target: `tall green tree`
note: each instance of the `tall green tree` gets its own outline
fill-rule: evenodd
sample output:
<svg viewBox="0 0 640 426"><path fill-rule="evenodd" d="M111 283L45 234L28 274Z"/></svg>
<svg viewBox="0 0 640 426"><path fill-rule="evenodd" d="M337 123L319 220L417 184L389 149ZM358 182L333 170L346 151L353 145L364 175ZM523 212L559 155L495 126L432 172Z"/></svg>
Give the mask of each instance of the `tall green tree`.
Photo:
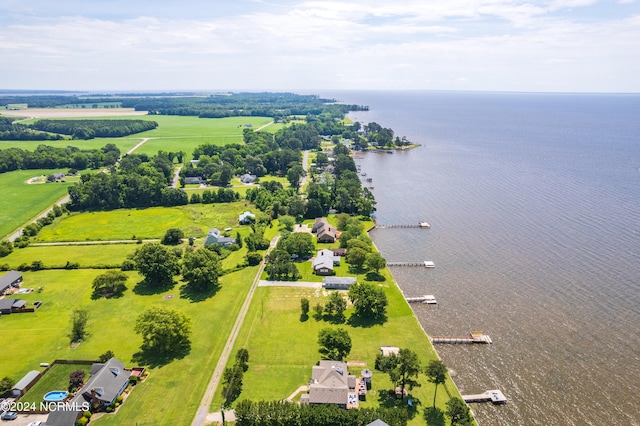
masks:
<svg viewBox="0 0 640 426"><path fill-rule="evenodd" d="M171 250L160 244L156 243L145 244L137 249L133 256L133 260L139 273L143 276L146 282L152 285L158 286L162 286L172 282L174 277L180 272L180 270L177 256Z"/></svg>
<svg viewBox="0 0 640 426"><path fill-rule="evenodd" d="M401 395L404 399L404 393L407 386L411 389L417 384L416 378L417 378L421 368L419 359L416 353L409 349L400 349L396 361L396 365L389 372L389 374L391 381L399 385L402 391Z"/></svg>
<svg viewBox="0 0 640 426"><path fill-rule="evenodd" d="M473 422L469 409L465 402L461 398L454 397L449 400L446 404L447 408L446 413L447 417L449 417L452 426L460 425L461 426L470 426Z"/></svg>
<svg viewBox="0 0 640 426"><path fill-rule="evenodd" d="M171 228L166 231L164 236L161 241L161 244L166 245L175 245L180 244L182 238L184 238L184 233L181 229L177 228Z"/></svg>
<svg viewBox="0 0 640 426"><path fill-rule="evenodd" d="M437 389L439 384L444 384L446 380L447 369L445 365L442 361L438 359L439 360L433 360L427 365L425 373L428 377L430 382L435 384L433 406L435 409L436 401Z"/></svg>
<svg viewBox="0 0 640 426"><path fill-rule="evenodd" d="M126 289L126 282L128 278L127 275L120 271L116 270L110 270L103 274L97 276L92 283L93 293L93 297L109 297L114 296L116 297L121 296Z"/></svg>
<svg viewBox="0 0 640 426"><path fill-rule="evenodd" d="M142 350L147 351L156 352L163 355L174 353L186 348L190 346L191 326L191 320L183 313L173 310L161 307L154 307L148 309L137 317L134 331L143 337Z"/></svg>
<svg viewBox="0 0 640 426"><path fill-rule="evenodd" d="M379 270L385 268L386 264L385 258L377 252L373 252L368 254L366 258L366 263L369 268L374 270L377 276Z"/></svg>
<svg viewBox="0 0 640 426"><path fill-rule="evenodd" d="M350 299L354 306L355 314L363 318L370 318L377 319L385 317L386 313L386 307L388 303L386 295L383 289L371 283L356 283L350 287L348 294Z"/></svg>
<svg viewBox="0 0 640 426"><path fill-rule="evenodd" d="M337 291L333 291L335 292L330 293L329 297L324 307L325 313L330 316L341 322L344 321L344 312L347 307L347 303L343 296Z"/></svg>
<svg viewBox="0 0 640 426"><path fill-rule="evenodd" d="M320 347L319 351L323 358L329 360L342 360L349 354L352 347L352 341L347 331L342 328L323 328L318 335L318 343Z"/></svg>
<svg viewBox="0 0 640 426"><path fill-rule="evenodd" d="M71 317L71 329L70 338L72 343L81 341L87 334L86 327L88 320L89 316L89 312L85 309L77 308L73 310Z"/></svg>
<svg viewBox="0 0 640 426"><path fill-rule="evenodd" d="M182 265L182 275L188 286L192 289L199 292L205 291L218 285L218 278L220 274L221 267L219 258L217 254L207 249L201 248L194 251L188 251L185 253Z"/></svg>

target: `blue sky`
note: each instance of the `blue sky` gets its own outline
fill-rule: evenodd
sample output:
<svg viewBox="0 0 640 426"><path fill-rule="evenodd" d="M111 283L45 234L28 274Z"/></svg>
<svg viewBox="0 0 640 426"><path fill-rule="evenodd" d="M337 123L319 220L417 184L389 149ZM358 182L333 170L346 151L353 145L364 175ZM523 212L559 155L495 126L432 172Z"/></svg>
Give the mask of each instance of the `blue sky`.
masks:
<svg viewBox="0 0 640 426"><path fill-rule="evenodd" d="M148 0L0 0L0 89L126 90L279 90L298 91L344 89L394 89L605 92L640 92L640 0L402 0L400 5L388 0L317 1L279 0L180 1Z"/></svg>

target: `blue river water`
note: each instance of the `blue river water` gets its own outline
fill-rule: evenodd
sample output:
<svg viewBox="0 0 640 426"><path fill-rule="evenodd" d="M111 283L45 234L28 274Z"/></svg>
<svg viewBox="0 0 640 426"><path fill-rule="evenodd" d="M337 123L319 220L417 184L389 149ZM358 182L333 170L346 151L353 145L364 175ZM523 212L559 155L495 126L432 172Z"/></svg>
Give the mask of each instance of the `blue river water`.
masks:
<svg viewBox="0 0 640 426"><path fill-rule="evenodd" d="M392 267L392 272L406 296L435 295L439 306L411 305L429 335L464 336L479 329L492 337L493 345L439 345L436 349L454 375L454 381L463 394L499 389L510 399L507 405L471 404L477 419L482 425L640 425L640 209L640 94L567 94L347 91L320 94L343 102L370 106L370 111L351 113L349 117L364 124L373 121L422 146L405 152L357 154L356 162L366 174L378 203L376 215L379 224L415 224L426 219L432 229L376 229L370 234L388 261L434 261L435 269Z"/></svg>

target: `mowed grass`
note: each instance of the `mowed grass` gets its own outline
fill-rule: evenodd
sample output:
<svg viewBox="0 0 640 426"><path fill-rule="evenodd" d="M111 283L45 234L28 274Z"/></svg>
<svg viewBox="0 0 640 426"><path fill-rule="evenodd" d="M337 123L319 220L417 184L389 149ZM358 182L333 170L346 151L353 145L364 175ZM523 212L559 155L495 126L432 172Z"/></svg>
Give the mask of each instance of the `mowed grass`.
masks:
<svg viewBox="0 0 640 426"><path fill-rule="evenodd" d="M321 329L343 327L349 332L353 345L347 360L365 362L368 368L374 371L373 387L362 407L390 406L396 403L388 397L388 391L393 387L387 374L374 370L375 358L381 346L394 346L411 349L417 353L423 365L438 357L410 308L386 269L382 274L386 280L376 283L383 287L389 300L388 320L382 324L361 324L347 321L341 324L333 324L327 321L318 321L313 318L313 308L308 319L301 319L300 299L304 297L310 300L310 306L325 302L329 292L319 289L276 287L258 287L233 352L245 347L249 352L249 369L243 377L243 390L239 400L281 400L287 398L300 386L307 384L311 376L311 368L320 358L317 336ZM422 373L418 380L421 385L409 392L415 406L419 411L409 424L424 424L421 410L433 404L434 387ZM441 386L438 390L437 406L444 410L449 397L447 391L453 396L459 395L449 377L445 389ZM214 412L222 402L222 386L220 386L210 408ZM350 368L352 373L359 374L363 367ZM352 313L351 306L346 312L347 319Z"/></svg>
<svg viewBox="0 0 640 426"><path fill-rule="evenodd" d="M91 364L56 364L51 367L25 395L20 398L21 402L35 403L39 409L39 403L43 401L43 397L50 391L68 391L70 374L78 370L83 370L85 373L85 382L89 380L90 374Z"/></svg>
<svg viewBox="0 0 640 426"><path fill-rule="evenodd" d="M115 267L121 265L122 262L140 246L133 242L129 244L72 245L40 246L30 246L20 249L14 249L12 253L1 259L0 263L9 265L11 269L17 269L19 265L25 264L29 265L35 261L42 261L45 267L50 268L63 268L69 262L78 264L80 268L94 268L108 266Z"/></svg>
<svg viewBox="0 0 640 426"><path fill-rule="evenodd" d="M195 204L170 208L158 207L142 209L124 209L102 212L91 212L75 213L58 218L54 223L42 229L34 241L40 242L96 240L100 241L162 238L167 230L171 228L178 228L184 231L185 236L201 237L206 235L209 229L216 227L221 229L238 226L238 213L252 208L248 202L241 201L230 203L208 204Z"/></svg>
<svg viewBox="0 0 640 426"><path fill-rule="evenodd" d="M237 135L242 136L243 131L245 124L251 124L251 129L257 129L271 122L273 118L267 117L237 117L215 118L201 118L190 116L148 115L150 116L141 116L136 118L158 122L158 128L137 134L135 136L144 138L169 137L204 136L214 138Z"/></svg>
<svg viewBox="0 0 640 426"><path fill-rule="evenodd" d="M116 415L106 415L94 424L115 425L131 424L146 425L187 425L191 423L236 317L258 267L252 267L221 277L220 291L201 301L181 297L181 283L176 283L173 288L156 293L135 291L141 276L134 272L128 272L128 289L122 298L91 300L91 281L105 270L44 271L24 273L24 287L44 287L44 291L19 295L31 305L37 299L44 304L33 313L7 315L2 317L3 337L3 352L12 355L0 358L0 377L8 376L18 380L30 370L37 369L41 362L51 362L56 359L94 359L109 349L128 367L148 364L150 375L145 382L138 384ZM155 306L162 306L182 312L192 319L191 351L185 356L160 365L151 365L135 357L142 339L133 332L136 317L146 309ZM70 316L75 307L89 310L88 337L74 349L70 348L69 334L71 325Z"/></svg>
<svg viewBox="0 0 640 426"><path fill-rule="evenodd" d="M2 197L0 197L0 237L6 237L26 222L34 218L58 200L67 194L69 183L27 184L28 180L34 177L51 174L57 172L66 172L66 169L37 169L35 170L21 170L0 174L0 186L2 190Z"/></svg>

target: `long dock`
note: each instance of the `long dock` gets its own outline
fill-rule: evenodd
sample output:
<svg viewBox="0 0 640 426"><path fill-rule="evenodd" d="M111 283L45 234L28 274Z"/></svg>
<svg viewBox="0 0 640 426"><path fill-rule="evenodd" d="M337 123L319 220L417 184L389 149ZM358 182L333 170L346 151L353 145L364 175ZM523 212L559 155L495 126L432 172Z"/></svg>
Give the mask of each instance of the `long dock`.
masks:
<svg viewBox="0 0 640 426"><path fill-rule="evenodd" d="M379 229L390 228L415 228L428 229L431 227L429 223L425 221L423 221L416 224L376 224L375 228L381 228Z"/></svg>
<svg viewBox="0 0 640 426"><path fill-rule="evenodd" d="M430 261L424 261L422 262L387 262L387 266L394 266L399 267L397 266L406 267L422 267L431 268L435 267L435 266L434 262Z"/></svg>
<svg viewBox="0 0 640 426"><path fill-rule="evenodd" d="M490 337L478 331L470 332L470 337L466 338L462 337L430 337L431 342L434 344L492 344L492 341Z"/></svg>
<svg viewBox="0 0 640 426"><path fill-rule="evenodd" d="M499 390L488 390L481 394L462 395L463 400L468 403L487 402L491 402L494 404L506 404L507 400L503 393Z"/></svg>

